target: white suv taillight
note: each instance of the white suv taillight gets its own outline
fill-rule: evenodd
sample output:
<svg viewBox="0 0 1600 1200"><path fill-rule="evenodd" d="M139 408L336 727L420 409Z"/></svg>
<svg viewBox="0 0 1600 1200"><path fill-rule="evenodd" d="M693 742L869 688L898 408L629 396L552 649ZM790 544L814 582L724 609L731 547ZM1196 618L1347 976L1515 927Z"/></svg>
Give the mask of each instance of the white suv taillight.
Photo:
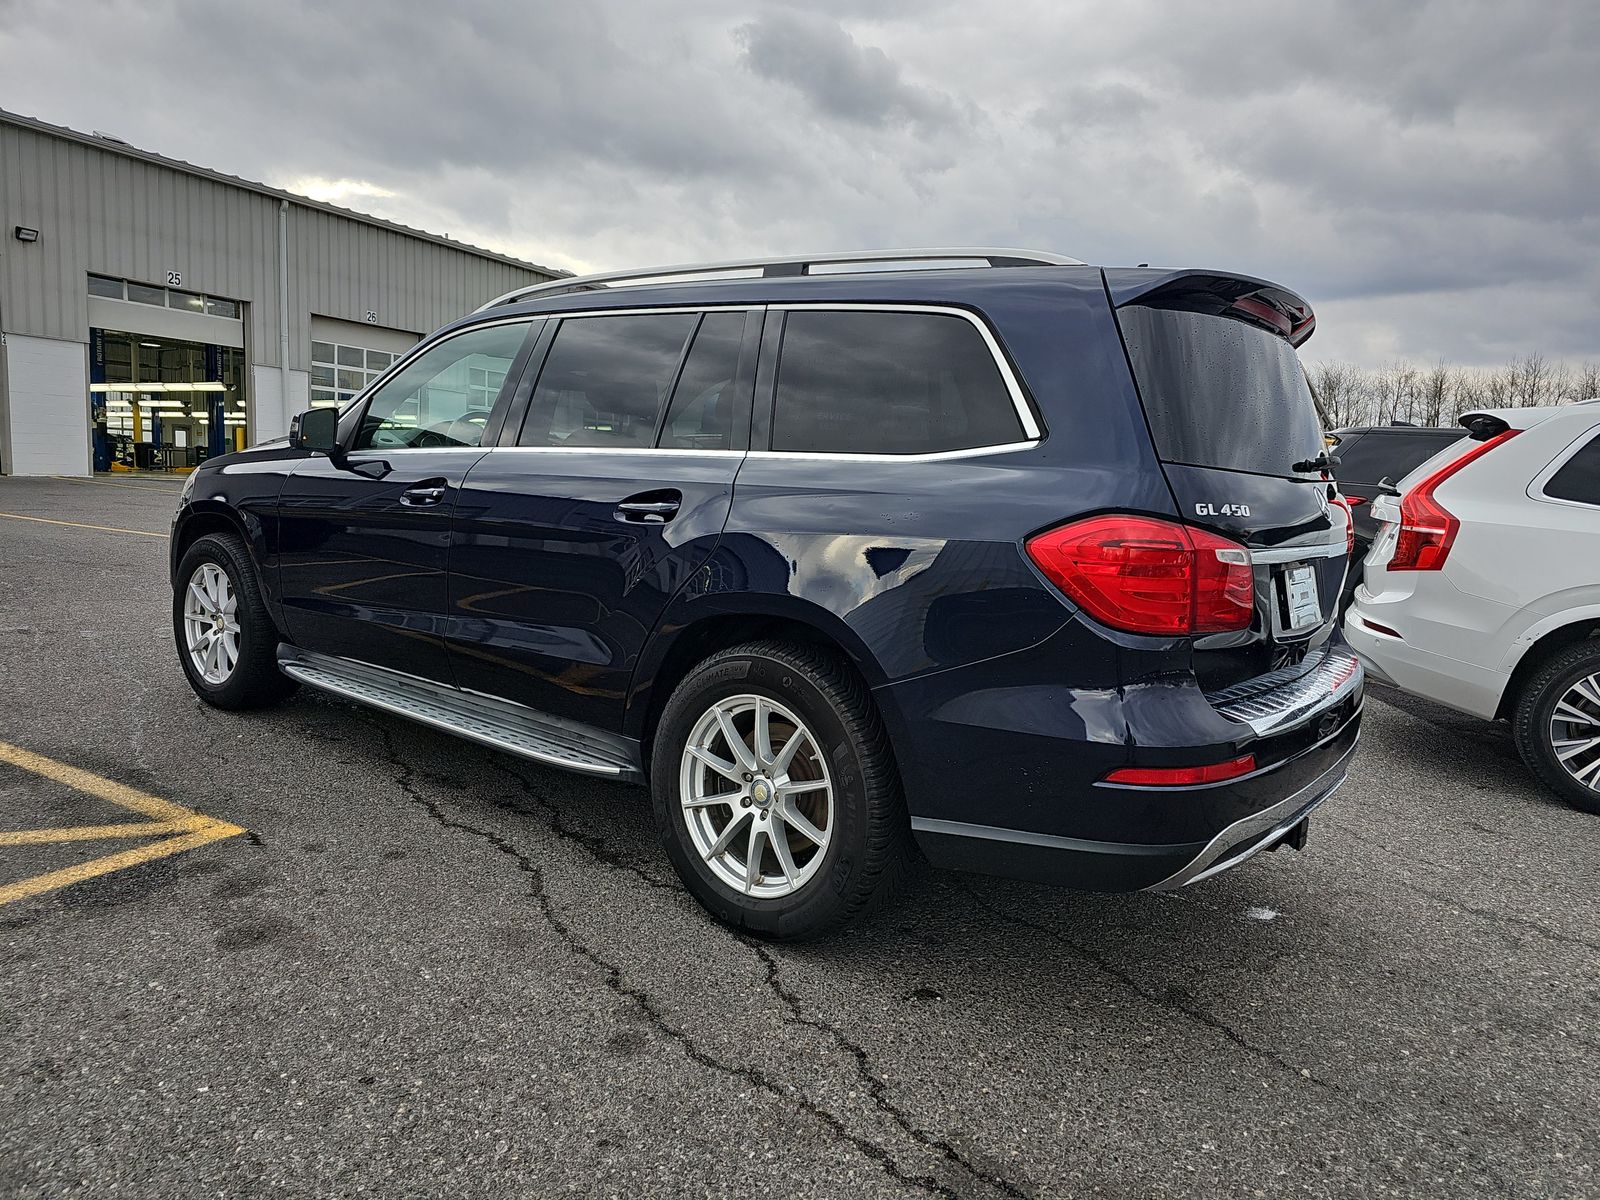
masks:
<svg viewBox="0 0 1600 1200"><path fill-rule="evenodd" d="M1457 457L1421 481L1401 497L1397 536L1394 552L1386 568L1391 571L1433 571L1441 569L1447 558L1460 526L1459 520L1439 503L1434 494L1441 484L1490 450L1515 436L1518 430L1509 428Z"/></svg>

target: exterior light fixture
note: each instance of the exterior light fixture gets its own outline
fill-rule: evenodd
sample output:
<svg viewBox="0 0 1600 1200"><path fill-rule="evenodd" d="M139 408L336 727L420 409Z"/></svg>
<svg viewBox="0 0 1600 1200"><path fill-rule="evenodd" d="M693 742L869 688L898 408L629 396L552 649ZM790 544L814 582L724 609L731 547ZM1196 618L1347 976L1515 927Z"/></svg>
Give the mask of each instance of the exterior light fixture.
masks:
<svg viewBox="0 0 1600 1200"><path fill-rule="evenodd" d="M39 230L35 228L31 228L19 225L14 227L14 235L16 240L29 243L38 241L40 236Z"/></svg>

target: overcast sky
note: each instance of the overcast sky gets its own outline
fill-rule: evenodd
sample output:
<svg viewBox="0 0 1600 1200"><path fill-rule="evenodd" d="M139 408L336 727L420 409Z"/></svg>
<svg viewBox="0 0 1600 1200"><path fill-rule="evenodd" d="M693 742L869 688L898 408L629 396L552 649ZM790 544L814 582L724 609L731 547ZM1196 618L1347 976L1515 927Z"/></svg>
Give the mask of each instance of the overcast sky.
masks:
<svg viewBox="0 0 1600 1200"><path fill-rule="evenodd" d="M1306 295L1320 318L1304 356L1376 365L1396 357L1488 365L1531 350L1567 360L1600 359L1600 1L1565 2L1079 3L1066 0L819 0L797 5L731 0L336 4L0 0L0 107L85 130L105 130L140 146L553 265L580 270L779 252L870 246L991 245L1048 248L1099 264L1218 266L1266 276Z"/></svg>

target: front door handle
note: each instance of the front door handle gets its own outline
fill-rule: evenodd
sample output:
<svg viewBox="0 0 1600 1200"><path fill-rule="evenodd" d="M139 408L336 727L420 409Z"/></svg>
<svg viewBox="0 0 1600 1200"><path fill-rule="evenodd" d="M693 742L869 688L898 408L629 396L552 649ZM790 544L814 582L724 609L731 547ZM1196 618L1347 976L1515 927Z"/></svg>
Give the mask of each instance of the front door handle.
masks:
<svg viewBox="0 0 1600 1200"><path fill-rule="evenodd" d="M618 520L631 523L664 524L678 514L682 500L681 495L674 491L659 491L640 495L621 501L618 505L615 515Z"/></svg>
<svg viewBox="0 0 1600 1200"><path fill-rule="evenodd" d="M436 505L442 501L446 492L446 482L442 480L430 480L407 487L401 494L401 504L410 507L426 507Z"/></svg>

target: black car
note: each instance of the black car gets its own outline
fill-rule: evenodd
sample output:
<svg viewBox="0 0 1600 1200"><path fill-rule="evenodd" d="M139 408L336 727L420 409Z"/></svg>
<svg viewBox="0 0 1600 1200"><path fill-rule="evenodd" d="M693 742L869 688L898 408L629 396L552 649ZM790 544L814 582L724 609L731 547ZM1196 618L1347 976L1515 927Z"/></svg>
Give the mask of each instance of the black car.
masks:
<svg viewBox="0 0 1600 1200"><path fill-rule="evenodd" d="M1390 425L1340 428L1329 435L1333 454L1340 461L1331 469L1353 517L1354 546L1350 568L1341 597L1340 611L1347 607L1361 578L1362 563L1377 532L1377 523L1371 515L1371 503L1380 492L1383 480L1393 485L1439 451L1468 434L1462 427L1446 428L1421 427L1397 422Z"/></svg>
<svg viewBox="0 0 1600 1200"><path fill-rule="evenodd" d="M916 847L937 863L1104 890L1171 889L1217 874L1263 849L1303 843L1309 813L1341 783L1358 735L1363 673L1335 625L1349 521L1332 499L1317 416L1294 350L1314 323L1306 302L1274 283L1215 271L1102 268L1021 251L895 251L570 279L509 294L425 340L346 407L300 414L287 441L213 459L191 475L172 530L173 623L182 665L200 698L223 709L271 704L302 683L547 764L650 787L664 848L687 886L718 918L773 937L817 934L863 910L887 892Z"/></svg>

